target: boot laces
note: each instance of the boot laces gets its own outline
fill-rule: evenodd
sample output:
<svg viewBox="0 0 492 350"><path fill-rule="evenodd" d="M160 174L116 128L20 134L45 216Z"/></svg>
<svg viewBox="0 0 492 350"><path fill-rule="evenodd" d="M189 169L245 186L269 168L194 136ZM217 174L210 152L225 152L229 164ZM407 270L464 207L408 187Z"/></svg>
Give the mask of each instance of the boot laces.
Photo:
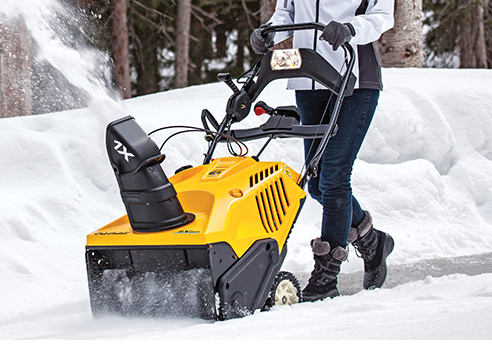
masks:
<svg viewBox="0 0 492 350"><path fill-rule="evenodd" d="M357 257L364 259L364 255L365 256L367 257L370 253L370 249L368 249L362 245L356 242L355 240L352 244L355 248L355 253Z"/></svg>
<svg viewBox="0 0 492 350"><path fill-rule="evenodd" d="M356 255L364 260L364 263L368 269L377 261L380 254L381 253L379 247L381 240L381 232L371 227L371 231L367 233L367 235L363 237L358 239L352 243L356 250Z"/></svg>
<svg viewBox="0 0 492 350"><path fill-rule="evenodd" d="M315 265L308 282L309 284L321 286L326 284L328 281L327 274L326 276L325 270L328 270L327 264L329 263L328 261L324 263L318 259L321 259L319 258L315 258Z"/></svg>
<svg viewBox="0 0 492 350"><path fill-rule="evenodd" d="M315 263L313 271L311 273L311 277L309 278L309 282L310 284L314 283L318 283L322 278L323 273L322 275L323 268L322 263L317 260L319 259L315 259Z"/></svg>

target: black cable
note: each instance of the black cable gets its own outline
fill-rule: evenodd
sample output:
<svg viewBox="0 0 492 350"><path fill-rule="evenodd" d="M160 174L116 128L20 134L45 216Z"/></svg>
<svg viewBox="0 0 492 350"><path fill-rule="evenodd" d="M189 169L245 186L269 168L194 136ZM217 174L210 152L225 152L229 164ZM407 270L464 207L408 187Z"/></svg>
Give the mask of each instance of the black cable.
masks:
<svg viewBox="0 0 492 350"><path fill-rule="evenodd" d="M234 156L238 156L238 155L234 150L232 146L231 141L229 138L227 141L227 148L230 154ZM231 124L229 124L228 128L228 132L229 130L230 132Z"/></svg>
<svg viewBox="0 0 492 350"><path fill-rule="evenodd" d="M238 156L245 156L249 152L248 148L246 144L228 135L214 131L202 128L192 126L178 125L172 125L174 126L169 126L158 128L148 133L148 137L149 136L159 131L175 128L185 128L189 130L183 130L172 134L167 138L163 142L159 150L161 151L167 141L171 138L177 135L189 132L203 132L214 135L223 137L227 140L229 152L233 155ZM240 149L240 154L235 153L230 146L231 141L237 144Z"/></svg>

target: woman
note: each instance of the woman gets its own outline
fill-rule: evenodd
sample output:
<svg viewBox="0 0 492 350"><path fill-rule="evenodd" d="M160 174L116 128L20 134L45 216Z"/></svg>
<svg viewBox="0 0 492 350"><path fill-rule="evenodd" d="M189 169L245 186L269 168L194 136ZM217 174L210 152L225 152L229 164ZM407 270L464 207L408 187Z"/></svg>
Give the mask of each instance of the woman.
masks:
<svg viewBox="0 0 492 350"><path fill-rule="evenodd" d="M382 87L381 70L374 42L387 30L393 27L394 0L278 0L275 11L267 25L277 25L312 22L328 23L322 32L305 30L292 33L286 32L270 33L264 38L261 34L262 27L255 30L250 37L251 46L256 53L263 54L274 45L293 35L293 48L311 48L323 56L332 66L341 70L344 65L344 53L339 47L348 41L356 50L357 57L353 73L357 76L356 88L352 96L345 97L339 116L337 134L330 139L319 165L318 176L310 180L308 187L309 194L323 206L321 236L311 241L315 265L308 284L303 291L303 299L308 302L338 296L337 279L341 264L348 256L347 244L352 243L360 253L364 261L363 285L365 289L380 288L387 275L386 259L393 249L394 242L391 236L373 228L370 213L362 210L351 190L351 175L354 162L373 117ZM301 122L306 125L328 124L330 112L322 119L327 105L332 109L335 98L321 85L307 78L289 79L288 88L296 90L296 102L301 114ZM320 141L304 140L306 164L312 158Z"/></svg>

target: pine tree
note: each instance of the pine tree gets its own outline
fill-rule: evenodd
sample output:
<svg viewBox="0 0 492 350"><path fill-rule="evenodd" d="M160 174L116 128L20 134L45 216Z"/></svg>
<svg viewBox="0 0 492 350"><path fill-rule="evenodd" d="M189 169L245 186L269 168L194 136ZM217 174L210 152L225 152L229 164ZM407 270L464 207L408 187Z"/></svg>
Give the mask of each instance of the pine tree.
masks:
<svg viewBox="0 0 492 350"><path fill-rule="evenodd" d="M429 28L425 41L428 48L430 58L442 58L436 65L453 66L452 58L458 56L460 68L485 68L490 67L491 56L492 30L491 5L489 0L424 0L424 6L427 16L424 22Z"/></svg>
<svg viewBox="0 0 492 350"><path fill-rule="evenodd" d="M166 87L171 87L171 83L164 80L162 71L169 68L173 63L173 57L168 53L175 50L171 47L174 45L173 32L175 7L171 0L146 0L140 1L132 0L129 12L129 34L131 66L134 72L133 89L136 96L154 93L162 90Z"/></svg>

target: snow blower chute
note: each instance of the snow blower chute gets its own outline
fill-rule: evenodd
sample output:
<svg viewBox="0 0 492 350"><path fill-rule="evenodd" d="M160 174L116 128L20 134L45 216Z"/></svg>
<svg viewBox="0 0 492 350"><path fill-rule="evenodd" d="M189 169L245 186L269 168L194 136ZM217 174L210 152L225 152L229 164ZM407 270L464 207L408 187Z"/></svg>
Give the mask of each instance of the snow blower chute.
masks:
<svg viewBox="0 0 492 350"><path fill-rule="evenodd" d="M252 68L241 77L243 85L239 90L228 74L219 74L219 80L223 81L234 91L227 104L225 117L220 124L206 109L201 116L209 147L202 165L182 168L168 179L161 166L164 156L157 145L131 116L120 119L108 124L106 139L108 155L115 173L127 214L87 236L86 257L91 307L94 315L111 314L145 316L187 316L221 320L239 317L280 304L292 304L301 300L300 285L293 274L280 270L287 252L287 240L305 199L304 186L311 176L315 176L318 162L327 143L336 130L336 121L343 98L352 93L355 81L352 71L354 60L353 50L350 45L344 45L347 68L343 76L312 49L272 51L259 56ZM306 77L316 80L335 93L337 97L329 125L300 126L297 108L293 106L271 108L261 101L256 104L255 112L270 114L268 121L256 128L234 130L230 126L242 120L249 114L252 104L267 84L274 80L292 77ZM261 162L258 155L251 157L234 153L229 157L211 159L215 148L220 144L267 138L266 146L273 138L321 138L320 147L302 175L282 162ZM267 27L264 31L322 30L324 26L318 23Z"/></svg>

